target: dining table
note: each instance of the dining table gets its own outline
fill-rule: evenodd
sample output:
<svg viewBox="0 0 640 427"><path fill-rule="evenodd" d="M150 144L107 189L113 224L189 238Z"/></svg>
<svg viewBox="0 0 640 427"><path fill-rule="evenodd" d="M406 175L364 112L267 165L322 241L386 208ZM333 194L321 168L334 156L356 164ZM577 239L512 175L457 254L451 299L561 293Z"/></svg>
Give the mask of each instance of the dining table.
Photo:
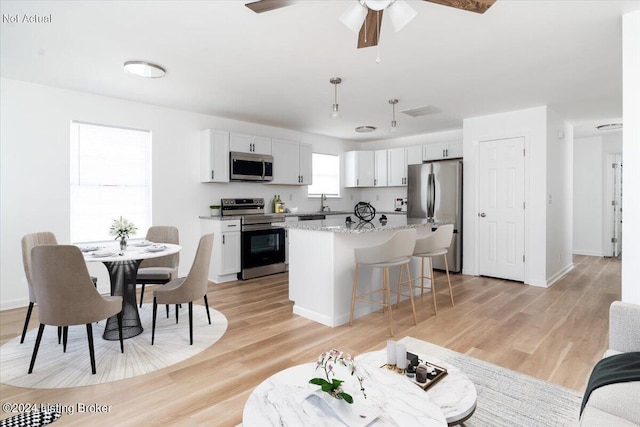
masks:
<svg viewBox="0 0 640 427"><path fill-rule="evenodd" d="M123 296L122 323L122 329L123 339L132 338L142 333L144 329L141 322L136 301L136 279L138 268L142 261L146 259L160 257L175 254L183 248L177 244L159 243L144 241L130 244L122 251L117 245L102 247L91 247L84 245L79 245L83 253L86 262L102 262L106 267L110 275L111 296ZM107 319L103 335L103 339L112 341L119 340L119 333L117 316L113 316Z"/></svg>

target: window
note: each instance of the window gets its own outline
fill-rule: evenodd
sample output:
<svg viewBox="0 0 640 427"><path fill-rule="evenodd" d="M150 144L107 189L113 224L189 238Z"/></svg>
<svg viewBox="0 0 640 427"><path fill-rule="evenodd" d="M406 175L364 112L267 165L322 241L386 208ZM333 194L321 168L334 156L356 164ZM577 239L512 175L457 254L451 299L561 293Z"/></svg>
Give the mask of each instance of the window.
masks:
<svg viewBox="0 0 640 427"><path fill-rule="evenodd" d="M121 216L133 222L138 229L137 236L144 236L151 223L151 135L149 131L133 130L85 123L71 122L70 198L71 226L71 242L81 242L114 240L109 234L109 228L113 220Z"/></svg>
<svg viewBox="0 0 640 427"><path fill-rule="evenodd" d="M312 153L313 184L308 187L308 196L319 196L323 194L334 197L340 197L340 163L338 155L333 155Z"/></svg>

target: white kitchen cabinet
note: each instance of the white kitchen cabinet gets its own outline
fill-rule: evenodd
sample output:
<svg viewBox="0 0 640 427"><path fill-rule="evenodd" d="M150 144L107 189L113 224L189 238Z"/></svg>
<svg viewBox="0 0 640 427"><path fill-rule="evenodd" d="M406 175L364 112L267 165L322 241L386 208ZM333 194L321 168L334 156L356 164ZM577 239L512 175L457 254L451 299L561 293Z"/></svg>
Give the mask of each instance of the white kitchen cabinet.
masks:
<svg viewBox="0 0 640 427"><path fill-rule="evenodd" d="M394 148L388 150L388 186L402 186L406 185L407 170L406 155L406 148Z"/></svg>
<svg viewBox="0 0 640 427"><path fill-rule="evenodd" d="M256 136L237 133L230 133L230 151L248 153L272 155L271 141L270 138Z"/></svg>
<svg viewBox="0 0 640 427"><path fill-rule="evenodd" d="M300 143L299 169L300 177L300 184L305 185L311 185L313 180L312 159L312 144Z"/></svg>
<svg viewBox="0 0 640 427"><path fill-rule="evenodd" d="M345 187L370 187L374 186L375 155L374 151L350 151L345 153Z"/></svg>
<svg viewBox="0 0 640 427"><path fill-rule="evenodd" d="M374 186L379 187L383 186L387 186L388 175L387 168L387 150L377 150L374 154Z"/></svg>
<svg viewBox="0 0 640 427"><path fill-rule="evenodd" d="M423 160L425 161L445 159L452 158L462 158L462 142L454 142L452 143L447 143L427 144L423 146Z"/></svg>
<svg viewBox="0 0 640 427"><path fill-rule="evenodd" d="M211 219L205 218L201 220L201 234L205 234L214 233L214 238L213 247L209 271L208 278L215 283L220 283L237 280L237 274L241 269L241 247L240 220L231 220Z"/></svg>
<svg viewBox="0 0 640 427"><path fill-rule="evenodd" d="M407 165L419 164L423 164L423 146L421 145L406 147L405 151L406 155L406 161Z"/></svg>
<svg viewBox="0 0 640 427"><path fill-rule="evenodd" d="M229 132L206 129L201 132L200 139L200 172L201 182L229 182Z"/></svg>
<svg viewBox="0 0 640 427"><path fill-rule="evenodd" d="M306 144L290 141L273 139L271 147L274 160L273 171L273 180L269 183L274 184L299 185L307 185L311 184L312 178L312 163L311 159L312 153L312 148L310 144Z"/></svg>
<svg viewBox="0 0 640 427"><path fill-rule="evenodd" d="M411 164L422 164L422 152L423 148L420 144L419 146L415 146L400 148L388 149L388 186L407 186L408 172L407 166Z"/></svg>

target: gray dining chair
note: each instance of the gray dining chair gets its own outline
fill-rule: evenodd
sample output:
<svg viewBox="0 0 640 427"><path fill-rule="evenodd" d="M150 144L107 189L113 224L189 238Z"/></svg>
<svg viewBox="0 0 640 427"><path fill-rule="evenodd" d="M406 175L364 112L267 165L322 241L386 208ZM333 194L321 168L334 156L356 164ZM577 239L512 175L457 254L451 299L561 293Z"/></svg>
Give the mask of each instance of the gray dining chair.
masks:
<svg viewBox="0 0 640 427"><path fill-rule="evenodd" d="M136 284L142 284L140 298L140 307L142 307L145 288L146 284L159 284L163 285L178 277L179 256L179 252L171 255L143 260L138 269L136 280ZM151 242L160 243L179 244L179 233L177 228L173 226L153 226L148 229L145 239ZM168 315L168 305L167 307L167 317Z"/></svg>
<svg viewBox="0 0 640 427"><path fill-rule="evenodd" d="M22 251L23 265L27 282L29 297L29 304L20 341L21 345L24 341L30 319L34 305L37 302L35 293L33 289L33 281L31 275L31 251L35 246L44 245L57 245L57 241L55 235L50 232L36 232L24 236L21 241ZM59 340L61 330L59 328Z"/></svg>
<svg viewBox="0 0 640 427"><path fill-rule="evenodd" d="M28 327L34 304L36 304L36 298L33 289L31 273L31 251L35 246L44 245L57 245L57 240L54 234L50 232L38 232L24 235L21 241L22 251L23 265L27 282L29 297L29 304L20 341L21 345L24 341ZM62 332L62 328L58 328L58 340L60 344ZM97 278L91 277L94 286L97 286Z"/></svg>
<svg viewBox="0 0 640 427"><path fill-rule="evenodd" d="M39 328L28 372L32 373L45 325L50 325L64 328L64 348L66 352L66 343L67 331L69 326L86 324L87 333L90 355L92 374L96 374L96 367L93 340L92 323L101 320L117 315L120 341L120 351L124 353L122 333L122 296L101 296L91 281L83 255L78 247L69 245L41 245L33 248L31 255L31 273L33 281L33 288L38 306Z"/></svg>
<svg viewBox="0 0 640 427"><path fill-rule="evenodd" d="M175 279L161 287L154 290L152 332L152 345L154 344L157 308L157 304L179 304L188 303L189 321L190 345L193 345L193 301L202 298L204 299L209 324L211 324L211 319L209 309L207 296L208 284L208 274L211 256L214 234L208 234L201 237L193 263L188 275L184 278Z"/></svg>

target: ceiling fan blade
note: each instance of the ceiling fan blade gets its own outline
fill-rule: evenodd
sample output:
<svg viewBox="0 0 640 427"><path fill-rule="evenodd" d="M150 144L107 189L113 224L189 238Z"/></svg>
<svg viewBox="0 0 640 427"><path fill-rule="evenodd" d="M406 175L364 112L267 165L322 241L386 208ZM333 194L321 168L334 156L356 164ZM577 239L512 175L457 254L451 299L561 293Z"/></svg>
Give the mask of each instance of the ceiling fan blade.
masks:
<svg viewBox="0 0 640 427"><path fill-rule="evenodd" d="M294 0L258 0L244 5L256 13L261 13L266 12L288 6L297 2Z"/></svg>
<svg viewBox="0 0 640 427"><path fill-rule="evenodd" d="M438 4L456 8L481 14L485 12L494 4L496 0L423 0L430 2Z"/></svg>
<svg viewBox="0 0 640 427"><path fill-rule="evenodd" d="M364 48L374 46L378 44L382 22L383 10L377 11L369 9L365 20L360 30L358 40L357 48Z"/></svg>

